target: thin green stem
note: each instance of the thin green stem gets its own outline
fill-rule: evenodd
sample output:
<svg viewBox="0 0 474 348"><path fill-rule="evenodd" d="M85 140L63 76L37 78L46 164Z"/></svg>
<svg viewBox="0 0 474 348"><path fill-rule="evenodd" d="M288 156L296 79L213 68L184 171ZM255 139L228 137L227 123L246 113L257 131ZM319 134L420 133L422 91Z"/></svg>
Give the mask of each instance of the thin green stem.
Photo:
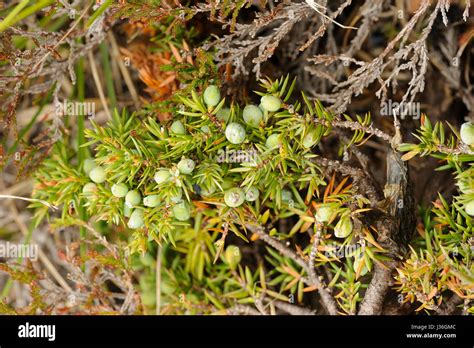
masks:
<svg viewBox="0 0 474 348"><path fill-rule="evenodd" d="M54 3L54 0L43 0L39 1L33 5L25 9L23 9L29 2L29 0L23 0L0 24L0 32L4 31L18 22L29 16L50 5Z"/></svg>
<svg viewBox="0 0 474 348"><path fill-rule="evenodd" d="M103 14L107 8L111 5L113 1L111 0L106 0L99 8L96 12L94 12L88 21L86 25L86 28L89 28L99 16Z"/></svg>
<svg viewBox="0 0 474 348"><path fill-rule="evenodd" d="M85 140L84 127L85 115L78 115L77 120L77 134L78 156L78 165L80 170L83 165L84 161L87 157L88 153L87 148L82 145L86 142ZM77 80L77 98L79 102L83 103L85 99L85 89L84 66L84 61L82 57L78 60L77 67L77 74L76 72ZM84 208L82 200L80 200L78 211L80 217L82 221L87 221L87 213L85 208ZM84 227L80 227L80 235L82 241L86 238L87 232ZM81 242L80 249L80 255L83 256L86 254L86 244Z"/></svg>
<svg viewBox="0 0 474 348"><path fill-rule="evenodd" d="M22 0L7 16L1 23L0 21L0 32L4 31L14 23L15 23L15 18L22 9L28 5L29 1L30 0Z"/></svg>
<svg viewBox="0 0 474 348"><path fill-rule="evenodd" d="M108 97L112 111L117 107L117 100L113 82L113 75L110 63L110 56L108 47L107 42L103 41L100 45L100 49L102 58L102 63L104 71L104 74L107 92Z"/></svg>

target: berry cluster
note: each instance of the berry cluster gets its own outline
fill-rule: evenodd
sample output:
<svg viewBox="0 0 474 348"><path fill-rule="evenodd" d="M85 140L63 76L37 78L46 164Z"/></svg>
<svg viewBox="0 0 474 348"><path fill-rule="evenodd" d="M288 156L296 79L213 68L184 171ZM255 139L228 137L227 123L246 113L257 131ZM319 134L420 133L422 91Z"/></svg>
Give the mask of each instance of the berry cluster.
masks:
<svg viewBox="0 0 474 348"><path fill-rule="evenodd" d="M205 231L206 238L218 238L219 234L226 235L228 230L246 241L249 227L277 223L279 219L296 218L297 222L288 234L308 230L312 224L332 233L336 244L361 236L354 219L360 214L351 209L351 201L362 209L369 201L360 195L355 198L350 185L328 186L323 198L319 187L327 185L313 151L323 137L330 133L333 116L317 102L311 103L302 95L304 103L296 100L288 104L295 82L286 77L276 81L263 81L264 92L256 92L260 102L240 105L234 101L227 101L217 86L211 84L200 94L192 90L188 96L177 96L173 103L174 118L167 123L157 123L154 118L138 119L135 115L115 114L113 119L105 128L94 124L94 130L86 130L86 136L92 140L89 144L95 144L95 159L84 162L84 169L91 181L81 180L88 213L110 223L121 223L134 230L130 237L131 251L145 250L147 241L164 241L177 245L187 239L190 230ZM370 270L371 262L365 253L357 253L353 258L360 274ZM231 247L225 257L232 269L239 256ZM272 233L284 234L273 229Z"/></svg>
<svg viewBox="0 0 474 348"><path fill-rule="evenodd" d="M128 218L128 228L137 229L145 226L145 216L148 208L165 207L168 214L178 221L184 222L191 218L194 206L190 194L200 196L204 199L216 199L229 208L238 208L246 202L253 203L259 199L262 187L256 184L240 185L242 178L232 172L232 164L228 165L224 175L210 184L200 183L198 178L204 175L196 170L200 163L200 157L190 152L188 157L183 155L178 162L167 161L168 166L159 168L154 174L153 178L156 185L151 190L132 186L129 182L105 180L108 175L107 165L96 165L97 160L89 159L84 162L84 170L92 182L86 183L83 187L83 194L92 200L97 192L97 185L105 185L115 199L123 199L123 216ZM215 115L214 123L202 124L198 129L190 126L189 119L176 117L167 129L166 139L172 144L174 140L198 135L205 138L221 135L216 134L217 128L222 131L228 146L241 146L245 143L248 148L254 146L265 152L270 152L280 147L283 141L282 134L273 132L264 139L266 125L271 127L270 119L283 108L283 102L277 94L262 94L259 105L248 104L241 110L237 105L225 106L218 87L210 84L200 98L195 96L205 109L202 111L203 119L206 114ZM312 129L302 140L302 148L308 148L316 143L317 137ZM292 201L293 196L290 190L283 188L280 194L279 201L288 203ZM254 136L254 130L260 130L259 136ZM185 115L193 114L188 112L181 112Z"/></svg>
<svg viewBox="0 0 474 348"><path fill-rule="evenodd" d="M144 207L151 208L159 207L161 203L160 196L155 194L147 195L143 197L138 189L132 189L126 184L122 182L117 183L111 184L110 189L111 194L117 198L124 198L124 204L123 209L125 217L129 217L128 227L132 229L140 228L144 226ZM83 188L83 194L89 195L97 191L97 184L103 184L106 180L106 175L103 167L97 165L93 159L87 159L84 163L84 171L88 175L92 182L85 184ZM182 200L183 196L182 190L178 190L176 195L170 198L170 202L175 203L172 207L172 213L175 218L180 221L185 221L189 219L191 215L190 206ZM187 175L192 174L195 164L193 160L184 157L176 166L178 170L178 175ZM174 174L172 170L164 169L159 169L153 178L158 185L164 184L172 180Z"/></svg>

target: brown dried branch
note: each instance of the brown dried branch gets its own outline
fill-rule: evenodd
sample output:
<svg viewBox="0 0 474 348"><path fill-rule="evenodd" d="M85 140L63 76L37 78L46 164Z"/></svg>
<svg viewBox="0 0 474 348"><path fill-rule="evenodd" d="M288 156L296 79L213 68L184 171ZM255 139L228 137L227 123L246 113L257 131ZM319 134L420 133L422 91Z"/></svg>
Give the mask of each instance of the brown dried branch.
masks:
<svg viewBox="0 0 474 348"><path fill-rule="evenodd" d="M315 274L314 270L309 270L311 269L305 261L292 250L285 246L279 241L268 235L265 231L263 227L259 226L253 226L249 225L247 228L258 235L260 239L281 253L282 255L291 259L304 269L310 276L309 281L305 281L311 285L316 286L319 293L321 297L322 303L327 312L332 315L336 315L338 311L337 310L337 305L335 300L328 290L324 285L318 276ZM311 278L311 273L313 275Z"/></svg>

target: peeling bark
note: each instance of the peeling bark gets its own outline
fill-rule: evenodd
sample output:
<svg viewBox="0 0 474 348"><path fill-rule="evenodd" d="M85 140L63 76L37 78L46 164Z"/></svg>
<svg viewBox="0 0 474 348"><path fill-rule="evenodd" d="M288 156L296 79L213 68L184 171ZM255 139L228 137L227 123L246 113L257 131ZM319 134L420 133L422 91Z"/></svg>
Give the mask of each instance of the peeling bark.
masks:
<svg viewBox="0 0 474 348"><path fill-rule="evenodd" d="M384 205L387 212L387 218L382 220L377 223L377 228L380 234L380 242L389 251L389 255L393 258L392 262L384 263L388 268L375 264L373 276L360 307L359 315L374 315L381 314L383 309L383 302L388 291L393 282L392 273L396 265L395 259L406 246L415 228L416 221L414 201L409 183L408 170L406 163L402 161L399 153L395 151L391 151L387 157L387 180L384 191L385 199Z"/></svg>

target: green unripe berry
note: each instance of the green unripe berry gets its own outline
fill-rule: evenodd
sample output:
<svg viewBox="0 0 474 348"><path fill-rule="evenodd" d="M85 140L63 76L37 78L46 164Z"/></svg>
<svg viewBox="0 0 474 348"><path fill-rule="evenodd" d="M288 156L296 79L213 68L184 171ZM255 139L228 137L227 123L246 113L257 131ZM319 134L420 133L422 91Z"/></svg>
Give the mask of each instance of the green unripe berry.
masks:
<svg viewBox="0 0 474 348"><path fill-rule="evenodd" d="M206 125L205 125L200 128L201 132L205 133L206 134L210 134L210 132L211 132L209 127Z"/></svg>
<svg viewBox="0 0 474 348"><path fill-rule="evenodd" d="M162 275L160 287L162 293L169 295L176 293L176 288L173 281L170 276L169 276L165 273L162 274Z"/></svg>
<svg viewBox="0 0 474 348"><path fill-rule="evenodd" d="M458 186L460 191L464 194L469 194L474 193L474 177L465 177L458 180L457 185Z"/></svg>
<svg viewBox="0 0 474 348"><path fill-rule="evenodd" d="M175 134L182 135L186 134L186 132L185 128L183 124L180 120L177 120L173 122L170 128L171 132Z"/></svg>
<svg viewBox="0 0 474 348"><path fill-rule="evenodd" d="M334 229L334 233L337 238L343 238L347 237L351 233L353 229L353 225L351 220L349 216L343 216L336 225Z"/></svg>
<svg viewBox="0 0 474 348"><path fill-rule="evenodd" d="M226 262L230 267L233 270L235 270L240 262L242 257L241 254L239 247L238 247L234 245L229 245L226 249L224 254L224 258Z"/></svg>
<svg viewBox="0 0 474 348"><path fill-rule="evenodd" d="M166 182L171 176L171 174L169 170L160 170L156 172L154 176L154 179L157 184L160 184Z"/></svg>
<svg viewBox="0 0 474 348"><path fill-rule="evenodd" d="M233 144L239 144L243 143L246 137L246 133L245 129L241 124L234 122L232 123L231 123L226 127L225 134L228 141Z"/></svg>
<svg viewBox="0 0 474 348"><path fill-rule="evenodd" d="M141 201L141 194L136 190L131 190L126 194L125 199L126 204L130 207L133 207L139 205Z"/></svg>
<svg viewBox="0 0 474 348"><path fill-rule="evenodd" d="M238 188L235 187L225 192L224 197L225 204L230 207L237 207L243 204L245 200L245 193L242 189Z"/></svg>
<svg viewBox="0 0 474 348"><path fill-rule="evenodd" d="M111 190L112 194L116 197L123 198L121 197L125 197L129 190L127 185L123 183L118 183L120 184L116 184L112 185Z"/></svg>
<svg viewBox="0 0 474 348"><path fill-rule="evenodd" d="M159 206L160 202L160 199L158 195L150 195L145 197L144 196L143 202L144 206L153 208Z"/></svg>
<svg viewBox="0 0 474 348"><path fill-rule="evenodd" d="M127 205L127 203L124 203L124 209L123 207L124 215L124 216L128 218L130 217L132 212L132 208Z"/></svg>
<svg viewBox="0 0 474 348"><path fill-rule="evenodd" d="M131 229L136 229L140 228L144 225L143 212L141 209L135 209L131 214L128 223L128 227Z"/></svg>
<svg viewBox="0 0 474 348"><path fill-rule="evenodd" d="M149 291L141 293L141 297L142 303L144 306L152 308L156 306L156 293L153 291Z"/></svg>
<svg viewBox="0 0 474 348"><path fill-rule="evenodd" d="M474 145L474 123L470 122L465 122L467 123L462 124L460 131L461 140L466 144L472 146L470 145Z"/></svg>
<svg viewBox="0 0 474 348"><path fill-rule="evenodd" d="M287 189L282 189L281 194L281 198L283 202L288 202L292 200L293 196L291 191Z"/></svg>
<svg viewBox="0 0 474 348"><path fill-rule="evenodd" d="M321 204L316 212L316 213L315 217L318 222L322 223L329 222L332 216L334 211L332 206L329 204Z"/></svg>
<svg viewBox="0 0 474 348"><path fill-rule="evenodd" d="M140 277L139 280L140 289L144 292L150 291L155 289L156 283L156 276L152 273L150 274L145 274Z"/></svg>
<svg viewBox="0 0 474 348"><path fill-rule="evenodd" d="M181 202L176 204L175 204L172 209L173 216L178 220L181 221L186 221L190 218L191 214L189 206L186 202Z"/></svg>
<svg viewBox="0 0 474 348"><path fill-rule="evenodd" d="M243 117L245 122L249 125L253 127L259 127L259 126L263 119L263 113L257 106L253 105L248 105L244 108L243 113Z"/></svg>
<svg viewBox="0 0 474 348"><path fill-rule="evenodd" d="M195 163L193 160L185 158L184 158L178 163L177 167L181 174L191 174L193 171L195 167Z"/></svg>
<svg viewBox="0 0 474 348"><path fill-rule="evenodd" d="M154 260L153 256L148 253L147 253L143 255L140 255L140 262L145 266L149 267L153 267L155 263L155 258ZM154 282L154 279L151 280ZM153 285L152 287L154 287Z"/></svg>
<svg viewBox="0 0 474 348"><path fill-rule="evenodd" d="M95 192L97 189L97 185L93 183L86 183L83 188L82 193L86 194L90 194Z"/></svg>
<svg viewBox="0 0 474 348"><path fill-rule="evenodd" d="M96 166L89 172L89 176L92 181L96 183L102 183L104 182L106 177L104 169L100 166Z"/></svg>
<svg viewBox="0 0 474 348"><path fill-rule="evenodd" d="M214 85L210 85L205 89L204 94L204 101L208 107L209 106L213 107L218 104L221 98L221 96L220 91L218 87Z"/></svg>
<svg viewBox="0 0 474 348"><path fill-rule="evenodd" d="M160 289L163 294L170 295L176 292L176 288L172 285L171 281L165 281L163 279L160 285Z"/></svg>
<svg viewBox="0 0 474 348"><path fill-rule="evenodd" d="M218 120L223 121L226 123L227 123L230 117L231 112L230 108L224 107L217 111L216 116Z"/></svg>
<svg viewBox="0 0 474 348"><path fill-rule="evenodd" d="M281 138L279 133L274 133L276 134L271 134L267 139L265 144L268 149L273 149L279 147L282 143Z"/></svg>
<svg viewBox="0 0 474 348"><path fill-rule="evenodd" d="M245 200L251 202L252 202L258 199L259 195L259 191L256 186L251 186L247 191L245 195Z"/></svg>
<svg viewBox="0 0 474 348"><path fill-rule="evenodd" d="M465 210L468 215L473 216L474 216L474 200L472 200L465 205Z"/></svg>
<svg viewBox="0 0 474 348"><path fill-rule="evenodd" d="M282 104L281 100L277 97L270 95L266 95L261 98L261 104L264 109L270 112L274 112L279 110L280 109Z"/></svg>
<svg viewBox="0 0 474 348"><path fill-rule="evenodd" d="M304 147L308 149L315 145L317 143L318 139L318 133L316 129L312 129L306 134L302 141L303 148Z"/></svg>
<svg viewBox="0 0 474 348"><path fill-rule="evenodd" d="M92 169L96 167L97 166L95 162L92 158L88 158L84 160L83 168L84 172L88 175Z"/></svg>

